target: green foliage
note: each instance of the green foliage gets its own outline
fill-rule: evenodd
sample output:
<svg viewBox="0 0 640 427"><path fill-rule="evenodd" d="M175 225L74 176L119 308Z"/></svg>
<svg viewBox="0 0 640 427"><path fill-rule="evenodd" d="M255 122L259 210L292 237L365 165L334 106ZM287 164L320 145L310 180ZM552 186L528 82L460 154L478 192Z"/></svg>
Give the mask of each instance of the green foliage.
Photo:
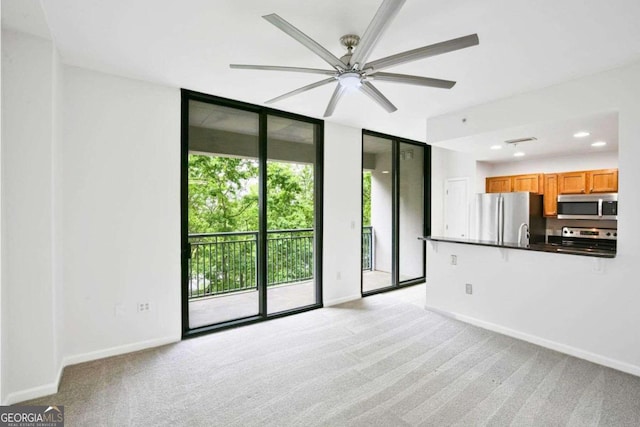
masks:
<svg viewBox="0 0 640 427"><path fill-rule="evenodd" d="M258 195L257 188L258 166L257 161L248 159L228 158L199 155L189 155L189 190L188 194L189 214L189 233L200 233L257 230Z"/></svg>
<svg viewBox="0 0 640 427"><path fill-rule="evenodd" d="M313 167L308 165L277 163L267 163L267 221L269 230L307 228L312 228L314 216Z"/></svg>
<svg viewBox="0 0 640 427"><path fill-rule="evenodd" d="M189 234L252 231L258 231L259 168L256 160L198 155L189 155ZM256 289L256 233L241 235L218 235L191 239L190 278L190 295L194 297L246 289ZM314 170L312 165L267 162L267 226L269 230L305 229L314 227ZM311 279L313 275L313 232L297 232L293 233L268 233L268 285Z"/></svg>
<svg viewBox="0 0 640 427"><path fill-rule="evenodd" d="M189 155L189 233L205 233L239 231L258 231L258 164L256 160L199 155ZM267 162L267 225L269 230L286 229L313 228L314 215L314 172L313 165Z"/></svg>
<svg viewBox="0 0 640 427"><path fill-rule="evenodd" d="M363 215L362 219L362 223L363 227L371 225L371 171L364 171L362 179L362 189L363 187L362 196L363 205L362 209Z"/></svg>

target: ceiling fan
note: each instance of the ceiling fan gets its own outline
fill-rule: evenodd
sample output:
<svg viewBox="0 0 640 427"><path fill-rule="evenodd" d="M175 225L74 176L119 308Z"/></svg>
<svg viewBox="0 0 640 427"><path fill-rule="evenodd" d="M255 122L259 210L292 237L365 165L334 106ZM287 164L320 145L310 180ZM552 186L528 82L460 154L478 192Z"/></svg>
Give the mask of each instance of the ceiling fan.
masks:
<svg viewBox="0 0 640 427"><path fill-rule="evenodd" d="M340 43L348 49L346 54L338 58L311 38L276 14L265 15L263 18L305 46L334 68L330 70L282 66L274 66L231 64L230 68L237 69L284 71L330 75L329 78L307 85L266 101L266 103L273 103L321 86L337 81L337 85L325 111L324 118L332 115L338 102L347 90L357 89L366 94L390 113L398 110L371 82L376 80L447 89L452 88L457 82L432 78L383 72L385 68L461 49L479 44L478 35L474 34L418 48L368 62L368 57L379 39L393 18L405 2L405 0L384 0L362 37L351 34L340 37Z"/></svg>

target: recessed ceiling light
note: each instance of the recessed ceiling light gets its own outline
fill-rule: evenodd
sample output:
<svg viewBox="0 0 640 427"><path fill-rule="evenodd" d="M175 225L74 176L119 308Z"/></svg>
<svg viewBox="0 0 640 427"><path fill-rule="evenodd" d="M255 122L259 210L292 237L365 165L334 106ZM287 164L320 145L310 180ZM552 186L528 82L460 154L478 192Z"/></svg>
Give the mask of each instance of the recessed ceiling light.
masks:
<svg viewBox="0 0 640 427"><path fill-rule="evenodd" d="M525 153L523 152L517 152L513 154L515 158L516 157L520 157L525 156Z"/></svg>
<svg viewBox="0 0 640 427"><path fill-rule="evenodd" d="M606 145L608 144L604 141L599 141L591 144L592 147L601 147Z"/></svg>
<svg viewBox="0 0 640 427"><path fill-rule="evenodd" d="M586 131L581 131L576 133L572 136L575 138L582 138L586 137L590 135L590 133Z"/></svg>
<svg viewBox="0 0 640 427"><path fill-rule="evenodd" d="M380 173L384 174L388 174L390 172L388 170L384 170Z"/></svg>
<svg viewBox="0 0 640 427"><path fill-rule="evenodd" d="M502 145L493 145L489 148L492 150L497 150L502 149Z"/></svg>

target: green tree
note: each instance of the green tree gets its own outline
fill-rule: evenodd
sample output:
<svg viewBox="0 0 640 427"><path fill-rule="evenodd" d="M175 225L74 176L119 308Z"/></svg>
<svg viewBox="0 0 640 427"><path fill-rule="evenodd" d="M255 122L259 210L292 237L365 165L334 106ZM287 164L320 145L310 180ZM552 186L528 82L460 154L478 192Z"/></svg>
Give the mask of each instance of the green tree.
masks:
<svg viewBox="0 0 640 427"><path fill-rule="evenodd" d="M258 166L256 161L247 159L228 158L199 155L189 155L189 191L188 195L189 213L189 233L238 231L257 230L257 193L250 190L252 183L257 182Z"/></svg>
<svg viewBox="0 0 640 427"><path fill-rule="evenodd" d="M258 165L256 160L200 155L189 155L189 233L208 233L238 231L258 231ZM312 228L314 216L314 169L312 165L274 162L268 162L267 167L267 226L269 230L286 229Z"/></svg>
<svg viewBox="0 0 640 427"><path fill-rule="evenodd" d="M362 189L363 187L362 196L362 205L363 203L362 212L363 216L362 219L362 223L363 227L371 225L371 171L364 171L362 179Z"/></svg>

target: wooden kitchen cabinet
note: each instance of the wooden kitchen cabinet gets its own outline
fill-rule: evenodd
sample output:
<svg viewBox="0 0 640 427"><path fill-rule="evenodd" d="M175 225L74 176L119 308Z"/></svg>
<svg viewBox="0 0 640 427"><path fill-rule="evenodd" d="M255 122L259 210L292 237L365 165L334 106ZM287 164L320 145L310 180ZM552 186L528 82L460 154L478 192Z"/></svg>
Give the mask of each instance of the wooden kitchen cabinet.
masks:
<svg viewBox="0 0 640 427"><path fill-rule="evenodd" d="M538 194L543 194L544 191L543 186L543 174L528 174L526 175L517 175L512 177L512 191L517 192L523 191L526 192L530 192Z"/></svg>
<svg viewBox="0 0 640 427"><path fill-rule="evenodd" d="M491 193L512 192L512 176L503 176L501 177L490 177L486 178L486 193Z"/></svg>
<svg viewBox="0 0 640 427"><path fill-rule="evenodd" d="M557 195L564 194L609 193L618 191L618 169L604 169L597 170L567 172L547 174L527 174L508 176L486 177L486 193L492 193L525 191L544 195L544 216L557 216Z"/></svg>
<svg viewBox="0 0 640 427"><path fill-rule="evenodd" d="M557 216L557 206L558 184L558 174L544 174L544 189L543 206L544 216L550 217Z"/></svg>
<svg viewBox="0 0 640 427"><path fill-rule="evenodd" d="M588 172L589 192L592 193L601 193L618 192L618 169L606 169L604 170L594 170Z"/></svg>
<svg viewBox="0 0 640 427"><path fill-rule="evenodd" d="M558 174L558 194L583 194L587 193L587 176L588 174L585 170L580 172L567 172Z"/></svg>

